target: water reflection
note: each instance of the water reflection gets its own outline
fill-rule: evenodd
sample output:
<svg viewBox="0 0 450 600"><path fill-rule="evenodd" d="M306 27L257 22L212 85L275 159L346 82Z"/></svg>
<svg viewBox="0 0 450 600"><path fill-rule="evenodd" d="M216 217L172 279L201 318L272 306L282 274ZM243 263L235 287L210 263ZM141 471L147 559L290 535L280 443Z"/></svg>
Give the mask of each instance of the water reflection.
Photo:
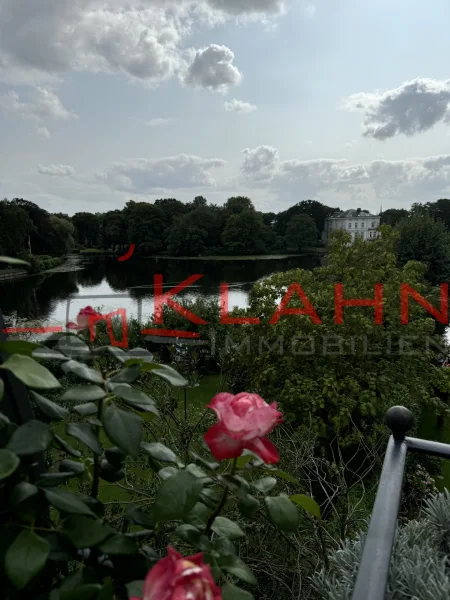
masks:
<svg viewBox="0 0 450 600"><path fill-rule="evenodd" d="M124 307L130 316L137 316L137 299L142 299L144 317L153 314L153 279L155 274L162 274L165 287L171 288L194 274L201 274L202 278L180 295L193 299L200 296L204 298L216 298L219 306L219 284L225 282L230 285L229 302L230 308L234 306L246 307L248 294L254 282L272 273L297 268L311 269L320 264L320 259L313 257L292 257L283 259L232 261L215 261L148 259L135 259L122 264L109 257L93 257L85 261L84 267L81 271L45 274L9 281L0 282L0 307L5 316L13 315L26 320L39 320L44 324L65 324L67 298L78 295L93 295L129 294L130 298L96 298L71 301L70 315L73 320L80 307L90 304L108 312Z"/></svg>

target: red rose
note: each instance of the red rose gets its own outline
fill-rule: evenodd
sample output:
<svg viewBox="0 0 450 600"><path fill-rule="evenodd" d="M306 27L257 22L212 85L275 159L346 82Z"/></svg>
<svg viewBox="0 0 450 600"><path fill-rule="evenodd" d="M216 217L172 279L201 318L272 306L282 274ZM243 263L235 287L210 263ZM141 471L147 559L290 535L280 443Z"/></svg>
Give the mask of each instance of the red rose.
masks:
<svg viewBox="0 0 450 600"><path fill-rule="evenodd" d="M258 395L244 392L234 396L228 393L221 393L215 396L209 406L216 414L220 422L208 430L204 438L212 453L217 460L239 457L244 449L250 450L267 463L272 464L279 461L279 455L275 446L264 436L271 432L277 424L282 421L282 414L277 409L276 402L269 405Z"/></svg>
<svg viewBox="0 0 450 600"><path fill-rule="evenodd" d="M169 545L167 557L159 561L150 571L145 579L142 599L134 597L129 600L222 600L221 590L215 583L209 565L203 564L203 553L185 558Z"/></svg>
<svg viewBox="0 0 450 600"><path fill-rule="evenodd" d="M71 322L67 323L67 328L76 330L87 329L89 326L92 318L100 315L91 306L87 306L79 311L77 318L77 323Z"/></svg>

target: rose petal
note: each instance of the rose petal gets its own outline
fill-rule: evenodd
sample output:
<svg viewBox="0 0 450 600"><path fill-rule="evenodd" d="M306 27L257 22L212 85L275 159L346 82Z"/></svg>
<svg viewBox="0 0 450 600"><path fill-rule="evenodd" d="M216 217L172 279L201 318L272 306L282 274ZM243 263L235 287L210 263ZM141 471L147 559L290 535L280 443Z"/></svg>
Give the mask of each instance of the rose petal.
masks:
<svg viewBox="0 0 450 600"><path fill-rule="evenodd" d="M218 423L209 429L205 434L204 439L214 457L219 461L231 458L236 458L240 456L244 447L242 443L228 436L220 423Z"/></svg>
<svg viewBox="0 0 450 600"><path fill-rule="evenodd" d="M206 407L212 409L216 414L219 420L221 419L221 415L223 411L229 406L234 397L232 394L226 393L220 393L213 397L211 403Z"/></svg>
<svg viewBox="0 0 450 600"><path fill-rule="evenodd" d="M280 458L278 452L276 448L272 442L266 438L262 437L245 442L245 448L249 450L258 456L267 464L274 464L279 462Z"/></svg>
<svg viewBox="0 0 450 600"><path fill-rule="evenodd" d="M80 328L76 323L72 322L68 322L66 326L66 328L74 330L79 330Z"/></svg>

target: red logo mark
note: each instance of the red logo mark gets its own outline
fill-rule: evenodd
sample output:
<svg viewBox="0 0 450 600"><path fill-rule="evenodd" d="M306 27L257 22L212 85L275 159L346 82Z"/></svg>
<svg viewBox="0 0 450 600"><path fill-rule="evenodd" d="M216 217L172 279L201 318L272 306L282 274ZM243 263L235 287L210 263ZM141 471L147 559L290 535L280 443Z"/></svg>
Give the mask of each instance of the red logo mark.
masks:
<svg viewBox="0 0 450 600"><path fill-rule="evenodd" d="M130 246L127 252L122 256L118 257L118 261L120 262L124 262L130 259L134 253L135 249L135 244L130 244Z"/></svg>

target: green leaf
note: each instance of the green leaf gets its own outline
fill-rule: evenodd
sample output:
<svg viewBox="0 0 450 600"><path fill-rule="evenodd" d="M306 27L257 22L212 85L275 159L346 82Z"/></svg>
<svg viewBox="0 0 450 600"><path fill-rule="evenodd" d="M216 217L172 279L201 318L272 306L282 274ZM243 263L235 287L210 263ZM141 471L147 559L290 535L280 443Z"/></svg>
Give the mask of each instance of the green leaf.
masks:
<svg viewBox="0 0 450 600"><path fill-rule="evenodd" d="M93 426L98 427L103 427L103 423L96 417L91 417L87 419L86 418L87 423Z"/></svg>
<svg viewBox="0 0 450 600"><path fill-rule="evenodd" d="M167 365L154 363L142 363L142 370L156 375L164 379L168 382L175 387L188 387L189 382L173 368Z"/></svg>
<svg viewBox="0 0 450 600"><path fill-rule="evenodd" d="M26 423L15 430L10 439L7 448L12 452L20 456L32 455L36 453L43 452L49 447L53 439L53 433L48 425L36 420L31 420Z"/></svg>
<svg viewBox="0 0 450 600"><path fill-rule="evenodd" d="M134 503L130 503L127 507L125 514L125 519L135 524L148 529L152 529L155 524L154 520L147 513L143 511Z"/></svg>
<svg viewBox="0 0 450 600"><path fill-rule="evenodd" d="M270 477L265 477L259 480L251 482L251 485L256 489L263 494L267 494L276 486L277 482L276 478Z"/></svg>
<svg viewBox="0 0 450 600"><path fill-rule="evenodd" d="M66 430L67 434L77 439L84 444L91 450L96 454L101 454L102 450L100 443L94 432L92 428L89 424L81 423L71 423L67 425Z"/></svg>
<svg viewBox="0 0 450 600"><path fill-rule="evenodd" d="M108 537L115 533L111 527L104 525L99 521L83 515L77 515L69 517L64 520L62 530L69 538L74 546L78 549L95 547L102 542Z"/></svg>
<svg viewBox="0 0 450 600"><path fill-rule="evenodd" d="M252 454L246 454L237 458L236 463L238 469L242 469L251 461L256 457Z"/></svg>
<svg viewBox="0 0 450 600"><path fill-rule="evenodd" d="M66 420L69 416L69 411L65 408L49 400L43 396L33 391L30 391L32 397L38 406L41 411L49 418L55 421L59 421Z"/></svg>
<svg viewBox="0 0 450 600"><path fill-rule="evenodd" d="M82 379L90 383L102 385L103 383L103 378L101 374L97 370L93 369L82 363L78 362L74 360L69 360L62 365L62 368L65 373L73 373Z"/></svg>
<svg viewBox="0 0 450 600"><path fill-rule="evenodd" d="M78 414L83 417L90 416L96 414L97 414L98 410L96 404L89 402L90 403L83 404L76 406L73 410Z"/></svg>
<svg viewBox="0 0 450 600"><path fill-rule="evenodd" d="M39 344L29 342L25 341L14 341L10 341L0 342L0 352L5 352L9 354L18 354L26 356L31 356L33 351L40 347Z"/></svg>
<svg viewBox="0 0 450 600"><path fill-rule="evenodd" d="M191 525L187 524L183 524L176 529L174 533L181 539L200 551L204 551L209 550L211 545L209 540L207 536L195 527Z"/></svg>
<svg viewBox="0 0 450 600"><path fill-rule="evenodd" d="M254 596L250 593L236 586L229 583L226 583L222 588L222 600L254 600Z"/></svg>
<svg viewBox="0 0 450 600"><path fill-rule="evenodd" d="M260 504L258 500L254 497L248 494L240 497L237 504L238 508L242 515L248 518L252 517L256 513L259 508Z"/></svg>
<svg viewBox="0 0 450 600"><path fill-rule="evenodd" d="M157 442L153 443L141 442L141 448L150 455L154 459L164 463L177 463L177 458L174 452L163 444Z"/></svg>
<svg viewBox="0 0 450 600"><path fill-rule="evenodd" d="M42 360L55 360L66 361L67 357L59 352L53 349L45 347L46 346L42 346L32 351L32 358Z"/></svg>
<svg viewBox="0 0 450 600"><path fill-rule="evenodd" d="M195 477L191 474L185 471L179 471L172 476L164 481L158 491L156 497L152 512L152 516L158 521L165 521L182 519L189 514L196 504L202 490L202 483Z"/></svg>
<svg viewBox="0 0 450 600"><path fill-rule="evenodd" d="M165 480L177 473L178 471L179 470L174 467L166 467L158 471L158 473L159 477L163 480Z"/></svg>
<svg viewBox="0 0 450 600"><path fill-rule="evenodd" d="M128 354L123 350L122 349L117 347L110 346L107 348L111 355L113 356L122 363L125 363L128 358Z"/></svg>
<svg viewBox="0 0 450 600"><path fill-rule="evenodd" d="M114 383L126 383L130 384L134 382L134 381L138 379L141 373L141 368L140 363L136 365L132 365L122 370L122 371L111 378L110 381Z"/></svg>
<svg viewBox="0 0 450 600"><path fill-rule="evenodd" d="M65 335L58 338L58 348L62 353L70 358L74 358L78 357L82 358L86 358L90 353L89 347L78 337L75 335Z"/></svg>
<svg viewBox="0 0 450 600"><path fill-rule="evenodd" d="M138 347L133 349L129 350L128 355L127 355L129 359L139 359L144 362L149 363L151 363L154 359L153 354L147 350L148 349Z"/></svg>
<svg viewBox="0 0 450 600"><path fill-rule="evenodd" d="M6 369L13 373L22 383L28 387L38 389L54 389L62 387L59 381L54 377L50 371L30 357L17 354L12 354L0 367L0 369Z"/></svg>
<svg viewBox="0 0 450 600"><path fill-rule="evenodd" d="M85 469L84 463L80 462L73 461L68 459L65 459L60 462L59 468L60 472L66 472L80 474L84 473Z"/></svg>
<svg viewBox="0 0 450 600"><path fill-rule="evenodd" d="M137 553L137 545L135 540L120 533L116 533L107 539L99 546L99 550L104 553L108 555L126 555L133 554Z"/></svg>
<svg viewBox="0 0 450 600"><path fill-rule="evenodd" d="M116 482L124 478L125 474L122 468L114 466L106 460L102 460L100 467L100 476L105 480L109 482Z"/></svg>
<svg viewBox="0 0 450 600"><path fill-rule="evenodd" d="M231 554L226 556L219 556L218 561L219 567L223 570L233 575L238 578L242 581L251 585L256 585L257 581L253 573L246 563L236 556Z"/></svg>
<svg viewBox="0 0 450 600"><path fill-rule="evenodd" d="M208 508L205 504L199 501L190 512L184 519L185 522L196 527L196 528L200 530L204 530L213 512L212 510Z"/></svg>
<svg viewBox="0 0 450 600"><path fill-rule="evenodd" d="M319 520L321 519L321 513L320 508L316 501L312 497L300 494L290 496L290 500L301 507L314 517Z"/></svg>
<svg viewBox="0 0 450 600"><path fill-rule="evenodd" d="M5 256L0 256L0 262L13 265L19 265L32 266L27 262L23 260L11 257Z"/></svg>
<svg viewBox="0 0 450 600"><path fill-rule="evenodd" d="M299 525L299 514L293 503L287 498L283 496L279 496L275 497L266 497L265 500L266 506L271 520L281 531L293 531L297 529Z"/></svg>
<svg viewBox="0 0 450 600"><path fill-rule="evenodd" d="M70 514L88 515L95 516L88 506L86 505L72 493L58 489L45 489L44 493L49 503L60 511Z"/></svg>
<svg viewBox="0 0 450 600"><path fill-rule="evenodd" d="M231 540L241 539L239 538L245 537L245 534L237 524L226 517L218 516L214 521L211 528L217 535L225 537Z"/></svg>
<svg viewBox="0 0 450 600"><path fill-rule="evenodd" d="M208 470L213 471L213 472L220 468L221 464L215 461L209 461L204 459L196 453L194 452L190 452L191 457L198 463Z"/></svg>
<svg viewBox="0 0 450 600"><path fill-rule="evenodd" d="M143 596L143 591L144 581L142 580L137 580L126 584L127 594L129 599L134 598L142 598Z"/></svg>
<svg viewBox="0 0 450 600"><path fill-rule="evenodd" d="M20 463L20 459L12 452L6 449L0 449L0 480L8 478L11 474L15 472L18 467Z"/></svg>
<svg viewBox="0 0 450 600"><path fill-rule="evenodd" d="M68 442L56 434L55 433L54 445L57 445L70 455L77 458L81 457L81 452L72 448Z"/></svg>
<svg viewBox="0 0 450 600"><path fill-rule="evenodd" d="M144 406L148 404L155 405L155 401L141 391L137 389L132 387L127 383L111 384L110 386L112 392L117 396L126 401L134 402Z"/></svg>
<svg viewBox="0 0 450 600"><path fill-rule="evenodd" d="M102 419L105 431L109 439L119 447L120 449L134 457L138 456L143 433L143 423L141 418L137 415L129 411L125 411L116 407L115 405L110 404L105 411Z"/></svg>
<svg viewBox="0 0 450 600"><path fill-rule="evenodd" d="M13 487L10 494L9 501L9 506L12 512L20 517L21 521L32 522L35 520L39 504L37 497L40 492L36 486L25 481L21 481Z"/></svg>
<svg viewBox="0 0 450 600"><path fill-rule="evenodd" d="M23 530L8 549L5 556L5 570L8 577L17 589L22 590L44 567L47 561L49 553L49 545L47 541L30 530Z"/></svg>
<svg viewBox="0 0 450 600"><path fill-rule="evenodd" d="M277 469L270 469L270 473L278 477L295 485L298 487L301 487L300 484L296 478L285 472Z"/></svg>
<svg viewBox="0 0 450 600"><path fill-rule="evenodd" d="M222 475L218 476L218 480L220 481L233 492L238 495L245 494L249 489L249 485L247 481L241 477L235 475L231 475L225 474L227 475Z"/></svg>
<svg viewBox="0 0 450 600"><path fill-rule="evenodd" d="M83 386L77 386L66 391L61 397L61 401L70 402L76 402L80 401L89 402L94 402L104 398L107 395L104 389L96 385L85 385Z"/></svg>
<svg viewBox="0 0 450 600"><path fill-rule="evenodd" d="M5 389L3 380L4 379L0 378L0 402L3 398Z"/></svg>

